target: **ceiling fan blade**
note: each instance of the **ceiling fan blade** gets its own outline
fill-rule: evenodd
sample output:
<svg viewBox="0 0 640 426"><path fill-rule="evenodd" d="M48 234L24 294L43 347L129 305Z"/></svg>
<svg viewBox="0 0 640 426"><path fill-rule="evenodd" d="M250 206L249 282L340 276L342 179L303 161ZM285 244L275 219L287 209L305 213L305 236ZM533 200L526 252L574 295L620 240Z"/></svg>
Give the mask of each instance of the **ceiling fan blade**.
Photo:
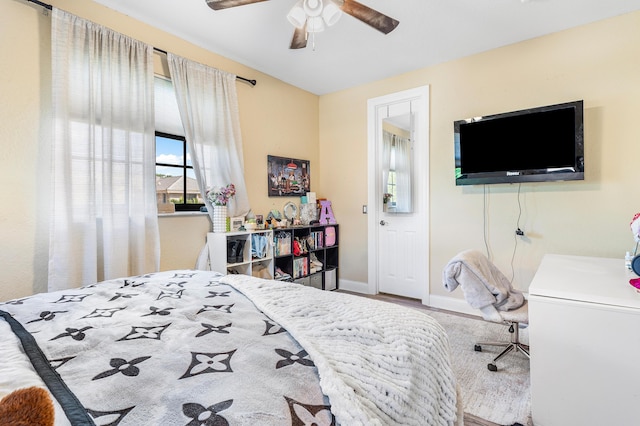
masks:
<svg viewBox="0 0 640 426"><path fill-rule="evenodd" d="M261 2L267 0L206 0L207 5L214 10L219 10L239 6Z"/></svg>
<svg viewBox="0 0 640 426"><path fill-rule="evenodd" d="M306 48L307 43L306 23L304 28L295 28L293 36L290 45L290 49L297 49Z"/></svg>
<svg viewBox="0 0 640 426"><path fill-rule="evenodd" d="M367 24L381 32L387 34L394 30L400 22L392 18L366 6L354 0L345 0L340 9L344 12Z"/></svg>

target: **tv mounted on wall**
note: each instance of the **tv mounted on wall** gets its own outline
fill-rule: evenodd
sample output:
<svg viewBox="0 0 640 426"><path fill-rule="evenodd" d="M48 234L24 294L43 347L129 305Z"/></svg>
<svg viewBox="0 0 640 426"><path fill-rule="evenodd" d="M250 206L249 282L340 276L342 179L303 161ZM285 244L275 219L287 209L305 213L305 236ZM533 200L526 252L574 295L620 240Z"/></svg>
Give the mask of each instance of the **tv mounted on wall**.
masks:
<svg viewBox="0 0 640 426"><path fill-rule="evenodd" d="M454 126L455 160L455 173L456 185L465 185L572 180L584 180L584 172L583 100L455 121Z"/></svg>

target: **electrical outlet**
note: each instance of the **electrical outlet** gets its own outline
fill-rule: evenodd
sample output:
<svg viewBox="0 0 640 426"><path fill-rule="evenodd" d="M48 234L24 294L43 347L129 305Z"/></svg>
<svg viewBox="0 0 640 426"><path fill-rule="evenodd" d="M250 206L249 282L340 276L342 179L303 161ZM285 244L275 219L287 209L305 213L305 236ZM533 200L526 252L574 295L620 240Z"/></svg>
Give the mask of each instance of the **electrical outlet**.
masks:
<svg viewBox="0 0 640 426"><path fill-rule="evenodd" d="M367 214L367 205L363 205L362 208L362 212L363 214Z"/></svg>

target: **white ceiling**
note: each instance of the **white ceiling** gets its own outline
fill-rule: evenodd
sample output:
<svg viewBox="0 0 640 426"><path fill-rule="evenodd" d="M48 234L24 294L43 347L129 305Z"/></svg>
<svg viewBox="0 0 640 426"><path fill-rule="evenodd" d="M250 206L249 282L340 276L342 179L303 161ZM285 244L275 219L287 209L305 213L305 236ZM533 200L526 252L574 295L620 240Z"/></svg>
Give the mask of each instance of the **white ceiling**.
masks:
<svg viewBox="0 0 640 426"><path fill-rule="evenodd" d="M216 11L209 8L204 0L93 0L101 4L180 37L188 41L317 95L325 94L499 47L640 9L640 0L358 0L364 4L401 22L393 32L385 35L346 14L333 26L315 37L315 51L309 41L307 49L293 50L288 49L294 29L285 16L297 0L273 0ZM256 78L251 75L242 75L247 78Z"/></svg>

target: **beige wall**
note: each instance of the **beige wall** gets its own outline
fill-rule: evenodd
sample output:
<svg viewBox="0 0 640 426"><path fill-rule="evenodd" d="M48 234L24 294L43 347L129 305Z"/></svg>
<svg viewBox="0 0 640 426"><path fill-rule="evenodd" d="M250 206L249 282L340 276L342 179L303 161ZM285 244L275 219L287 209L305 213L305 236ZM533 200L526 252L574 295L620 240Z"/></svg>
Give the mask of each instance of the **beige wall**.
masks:
<svg viewBox="0 0 640 426"><path fill-rule="evenodd" d="M340 226L341 279L367 282L367 216L362 214L362 205L367 203L367 99L422 85L430 85L430 188L418 189L430 199L430 260L430 283L433 294L447 296L440 283L441 270L451 256L465 248L484 249L483 209L486 201L488 243L496 263L510 276L516 224L526 232L528 238L519 241L513 263L516 286L526 289L544 253L567 253L621 258L633 244L628 225L633 214L640 209L635 199L636 163L640 150L634 125L636 112L640 110L640 12L604 21L327 95L320 98L88 1L52 0L51 4L177 54L259 81L255 88L238 83L245 162L249 195L255 213L265 213L272 208L280 209L289 198L266 197L266 157L269 153L311 160L312 190L331 200ZM47 160L38 149L38 140L46 136L49 98L47 85L50 18L43 16L41 8L18 0L0 2L0 94L0 139L2 146L0 176L5 184L5 207L0 214L0 264L3 276L0 301L44 291L47 249L46 182L37 181L38 163ZM518 185L496 185L484 187L458 187L454 186L452 122L456 119L576 99L585 100L586 180L582 182L523 184L518 198ZM161 269L192 268L210 224L205 216L177 216L160 218L162 252ZM523 211L518 225L519 203Z"/></svg>
<svg viewBox="0 0 640 426"><path fill-rule="evenodd" d="M5 186L5 206L0 213L0 265L3 279L0 285L0 301L46 291L47 255L47 181L37 181L38 163L49 161L44 152L38 149L38 140L45 140L49 132L50 18L44 15L41 7L19 0L0 1L0 92L2 96L0 107L0 139L2 146L0 161L0 178ZM281 197L267 198L266 158L268 154L288 156L310 160L313 190L323 195L319 188L318 97L225 58L211 53L90 1L52 0L47 3L118 31L162 49L259 82L255 87L239 82L237 86L240 106L240 118L244 144L244 158L249 197L254 212L266 214L273 208L281 209L286 202L297 198ZM177 215L160 218L161 246L161 269L192 268L210 225L205 215Z"/></svg>
<svg viewBox="0 0 640 426"><path fill-rule="evenodd" d="M628 225L634 213L640 210L637 193L640 146L635 120L640 107L640 12L637 12L435 66L321 97L320 102L321 187L331 189L331 197L337 201L337 217L341 225L341 277L363 282L367 280L367 217L359 213L366 202L367 145L366 99L422 85L430 85L430 188L419 188L420 194L430 197L430 247L430 283L432 295L461 297L460 293L449 294L442 288L441 273L446 262L459 251L469 248L484 250L483 211L486 197L488 246L497 265L510 277L520 205L522 209L519 225L527 237L519 240L513 263L516 287L526 290L544 253L557 253L621 258L634 245ZM485 187L456 187L454 181L453 150L453 120L567 101L584 99L585 113L586 180L578 182L523 184L518 197L519 185L489 185Z"/></svg>

